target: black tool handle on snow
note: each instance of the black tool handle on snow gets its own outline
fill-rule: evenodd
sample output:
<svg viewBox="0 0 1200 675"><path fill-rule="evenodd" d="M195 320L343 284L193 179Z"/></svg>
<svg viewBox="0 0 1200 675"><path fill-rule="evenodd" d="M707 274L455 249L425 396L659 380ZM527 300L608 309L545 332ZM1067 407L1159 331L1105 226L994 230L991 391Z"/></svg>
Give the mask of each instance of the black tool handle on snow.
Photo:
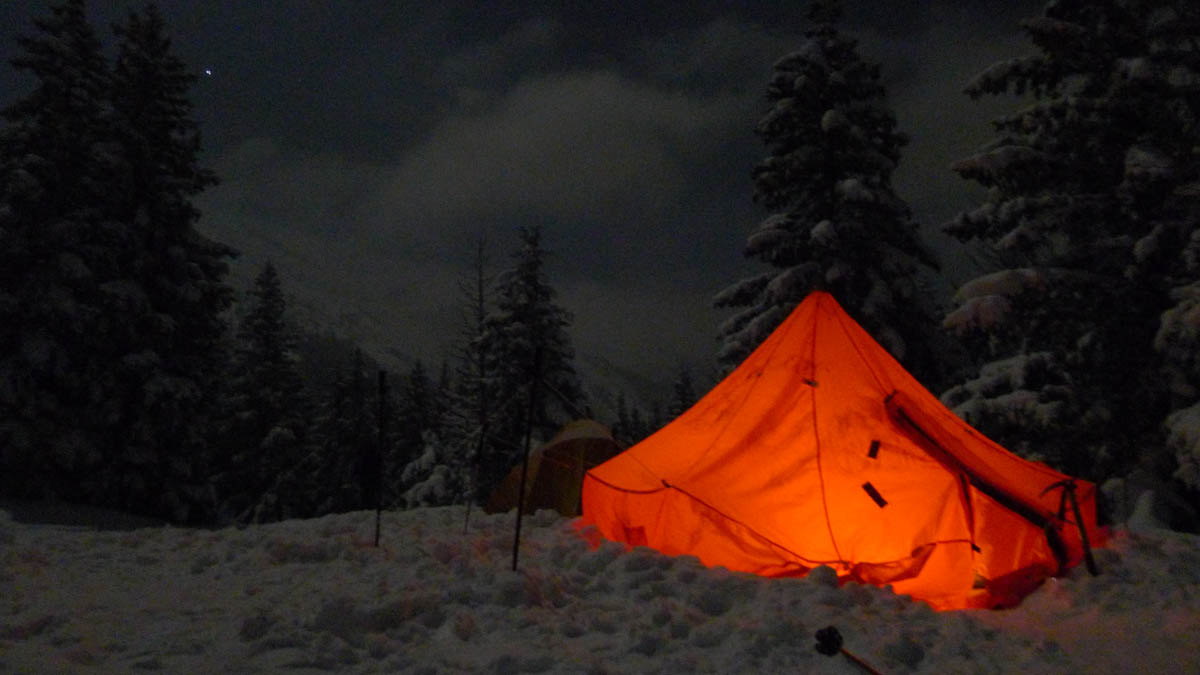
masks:
<svg viewBox="0 0 1200 675"><path fill-rule="evenodd" d="M819 653L832 657L840 653L856 665L871 675L883 675L866 662L843 647L843 639L836 627L829 626L817 631L815 636L817 641L815 648Z"/></svg>

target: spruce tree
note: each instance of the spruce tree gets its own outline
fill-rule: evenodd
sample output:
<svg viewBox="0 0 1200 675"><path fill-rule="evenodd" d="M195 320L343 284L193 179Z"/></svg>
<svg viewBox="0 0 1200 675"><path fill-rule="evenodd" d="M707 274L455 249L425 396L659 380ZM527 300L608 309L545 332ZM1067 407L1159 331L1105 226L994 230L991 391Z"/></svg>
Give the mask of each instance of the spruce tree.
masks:
<svg viewBox="0 0 1200 675"><path fill-rule="evenodd" d="M1161 445L1161 425L1168 401L1152 346L1160 315L1169 307L1169 258L1181 250L1196 219L1179 210L1178 187L1196 180L1196 10L1181 0L1116 0L1100 3L1061 1L1050 2L1042 15L1022 22L1036 52L992 65L966 87L970 97L1009 94L1031 97L1033 102L993 122L997 138L980 152L953 165L957 173L990 189L982 206L958 216L946 229L964 240L990 244L1002 267L961 287L946 323L964 339L980 369L978 378L946 393L945 399L972 423L1020 452L1047 460L1070 473L1098 479L1138 466L1144 448ZM1191 34L1170 35L1190 15Z"/></svg>
<svg viewBox="0 0 1200 675"><path fill-rule="evenodd" d="M400 445L399 450L401 458L410 459L420 453L426 432L439 433L441 427L440 410L441 412L440 394L435 383L429 376L422 362L417 359L400 383L396 393L398 413L397 423Z"/></svg>
<svg viewBox="0 0 1200 675"><path fill-rule="evenodd" d="M521 247L512 255L516 264L498 277L495 287L495 308L484 321L481 347L488 360L486 371L494 383L497 409L480 467L480 488L486 493L522 457L527 419L532 418L534 437L545 439L575 414L583 400L583 392L573 366L574 353L567 330L571 322L571 314L555 303L555 293L544 270L547 251L542 248L540 227L526 227L519 230ZM532 399L532 416L529 408Z"/></svg>
<svg viewBox="0 0 1200 675"><path fill-rule="evenodd" d="M126 356L119 361L125 419L122 432L127 473L148 474L141 488L143 500L166 499L177 515L203 501L198 491L207 447L214 440L208 432L215 414L216 378L225 359L221 342L226 326L223 315L232 302L232 291L224 280L233 250L200 234L194 227L200 216L191 199L217 182L211 172L199 166L200 139L186 93L196 79L172 53L164 22L153 4L128 15L125 24L114 27L118 41L111 91L117 169L108 198L112 218L126 229L128 261L122 266L120 283L110 283L105 289L112 304L130 316L124 323Z"/></svg>
<svg viewBox="0 0 1200 675"><path fill-rule="evenodd" d="M417 360L398 386L396 394L396 432L392 458L388 463L397 469L398 489L404 494L416 482L423 481L433 466L410 470L409 465L415 463L429 463L429 448L436 446L437 465L445 465L453 459L458 460L461 456L453 452L453 446L442 441L447 432L445 405L441 388L429 376L422 362ZM453 490L461 490L464 484L461 461L454 461L454 466L438 470L453 473L453 480L448 480L435 501L443 505L455 498L461 498L461 494Z"/></svg>
<svg viewBox="0 0 1200 675"><path fill-rule="evenodd" d="M743 308L722 326L720 361L729 368L742 361L812 290L829 290L856 320L922 379L937 379L942 368L933 348L936 331L933 311L918 277L931 272L931 260L920 243L908 207L894 192L890 181L907 138L897 131L895 117L888 105L878 66L864 61L857 52L856 41L841 35L835 25L841 14L837 2L817 1L807 14L813 25L800 49L777 61L767 90L768 110L755 129L770 153L754 170L755 199L772 212L749 236L744 253L769 265L772 269L727 288L716 297L716 306Z"/></svg>
<svg viewBox="0 0 1200 675"><path fill-rule="evenodd" d="M293 330L286 320L286 304L278 274L273 264L267 262L256 278L249 294L249 305L238 329L222 436L224 449L215 478L220 488L224 516L241 521L277 519L286 516L298 476L294 470L308 452L307 398L296 365Z"/></svg>
<svg viewBox="0 0 1200 675"><path fill-rule="evenodd" d="M309 461L313 466L307 488L311 494L314 514L345 512L368 507L364 486L366 480L371 480L363 461L370 453L370 445L378 443L377 396L369 378L366 362L361 349L354 349L350 357L348 367L339 374L321 408L314 431L316 449Z"/></svg>
<svg viewBox="0 0 1200 675"><path fill-rule="evenodd" d="M493 379L489 367L491 361L483 338L486 320L491 309L491 280L488 273L485 240L477 240L468 276L459 282L461 309L460 324L454 347L454 376L446 388L446 407L442 440L446 454L461 466L464 501L487 495L479 486L479 460L484 455L488 436L495 422L496 402Z"/></svg>
<svg viewBox="0 0 1200 675"><path fill-rule="evenodd" d="M117 337L123 316L112 316L105 306L104 285L119 280L121 263L109 242L127 237L127 230L107 217L104 207L113 150L107 99L109 72L80 0L68 0L51 6L49 16L35 21L36 34L18 38L21 53L11 64L34 77L35 90L3 111L5 126L0 135L0 445L0 489L10 494L110 503L115 490L113 425L122 415L113 360L123 356Z"/></svg>
<svg viewBox="0 0 1200 675"><path fill-rule="evenodd" d="M151 7L118 28L117 66L109 72L80 0L52 5L49 17L34 22L40 33L19 40L24 53L12 63L35 76L34 93L5 110L6 127L0 135L0 168L4 175L0 215L0 355L1 467L4 476L24 476L14 493L48 495L124 508L178 520L204 519L211 503L203 484L204 443L215 373L223 359L219 344L230 293L222 281L230 249L199 237L193 227L198 214L189 200L214 181L197 163L198 145L186 95L190 81L165 38L163 22Z"/></svg>
<svg viewBox="0 0 1200 675"><path fill-rule="evenodd" d="M690 370L685 366L681 365L672 386L672 396L667 413L670 419L675 419L694 405L698 399Z"/></svg>
<svg viewBox="0 0 1200 675"><path fill-rule="evenodd" d="M1158 111L1141 142L1127 158L1126 170L1131 202L1155 211L1151 231L1134 245L1134 257L1142 274L1160 274L1161 286L1168 289L1168 309L1161 315L1154 345L1162 361L1164 380L1168 387L1167 441L1175 459L1172 476L1192 492L1187 501L1194 505L1200 492L1200 271L1200 10L1194 3L1168 2L1157 2L1147 11L1148 53L1137 69L1138 79L1157 96ZM1195 530L1200 515L1193 507L1190 526Z"/></svg>

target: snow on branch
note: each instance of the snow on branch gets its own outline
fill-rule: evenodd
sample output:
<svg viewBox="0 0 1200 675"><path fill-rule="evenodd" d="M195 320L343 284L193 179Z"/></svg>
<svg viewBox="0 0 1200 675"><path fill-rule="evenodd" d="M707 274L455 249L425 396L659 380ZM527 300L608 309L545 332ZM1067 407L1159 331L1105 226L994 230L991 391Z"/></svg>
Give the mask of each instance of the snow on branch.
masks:
<svg viewBox="0 0 1200 675"><path fill-rule="evenodd" d="M988 330L995 326L1003 324L1012 308L1012 302L1003 296L995 295L986 295L978 297L972 297L945 317L942 323L943 327L952 331L960 337L975 330Z"/></svg>
<svg viewBox="0 0 1200 675"><path fill-rule="evenodd" d="M1142 182L1152 182L1171 178L1174 172L1174 162L1170 157L1157 148L1142 144L1132 146L1127 150L1124 160L1124 175L1127 180Z"/></svg>
<svg viewBox="0 0 1200 675"><path fill-rule="evenodd" d="M1011 81L1024 79L1030 77L1042 61L1039 57L1030 56L1003 60L993 64L969 80L962 92L973 98L977 98L984 94L998 94L1006 91Z"/></svg>
<svg viewBox="0 0 1200 675"><path fill-rule="evenodd" d="M1030 289L1043 287L1046 283L1045 270L1030 268L1017 268L999 271L976 278L962 285L954 296L956 301L962 302L975 298L986 296L995 296L1010 297Z"/></svg>
<svg viewBox="0 0 1200 675"><path fill-rule="evenodd" d="M787 238L792 236L791 230L792 220L788 214L773 214L765 219L748 238L744 252L748 256L756 255L761 251L773 249L779 245Z"/></svg>
<svg viewBox="0 0 1200 675"><path fill-rule="evenodd" d="M1169 446L1174 450L1178 466L1173 476L1194 489L1200 489L1200 402L1187 408L1177 411L1169 416L1166 421Z"/></svg>
<svg viewBox="0 0 1200 675"><path fill-rule="evenodd" d="M773 70L798 71L806 64L812 64L823 70L828 68L828 62L824 51L817 40L808 40L799 49L788 54L777 60L772 66Z"/></svg>
<svg viewBox="0 0 1200 675"><path fill-rule="evenodd" d="M837 234L835 226L832 221L825 219L816 224L810 231L810 241L818 245L829 246L833 244L837 241Z"/></svg>
<svg viewBox="0 0 1200 675"><path fill-rule="evenodd" d="M1022 165L1027 165L1046 160L1046 154L1027 146L1015 145L1008 145L971 156L952 163L951 168L964 178L977 180L981 178L994 180L1002 174L1014 171Z"/></svg>
<svg viewBox="0 0 1200 675"><path fill-rule="evenodd" d="M826 133L832 133L836 131L842 131L853 127L852 122L839 110L834 108L825 111L822 116L820 124L822 131Z"/></svg>
<svg viewBox="0 0 1200 675"><path fill-rule="evenodd" d="M1087 34L1087 28L1076 23L1060 20L1045 16L1040 16L1021 21L1021 26L1033 37L1035 42L1039 42L1039 38L1049 41L1059 42L1077 39Z"/></svg>
<svg viewBox="0 0 1200 675"><path fill-rule="evenodd" d="M817 267L813 262L806 263L788 268L774 277L766 287L767 294L777 303L786 303L797 302L805 296L811 285L812 279Z"/></svg>
<svg viewBox="0 0 1200 675"><path fill-rule="evenodd" d="M1055 358L1050 352L1032 352L985 364L981 369L977 378L948 390L940 399L957 414L972 424L984 419L1000 420L1044 428L1052 426L1063 411L1065 403L1060 398L1061 388L1053 386L1036 386L1035 381L1043 378L1045 373L1057 370Z"/></svg>
<svg viewBox="0 0 1200 675"><path fill-rule="evenodd" d="M773 275L769 272L765 272L759 275L745 279L719 292L714 298L714 306L719 307L743 306L750 303L767 285Z"/></svg>

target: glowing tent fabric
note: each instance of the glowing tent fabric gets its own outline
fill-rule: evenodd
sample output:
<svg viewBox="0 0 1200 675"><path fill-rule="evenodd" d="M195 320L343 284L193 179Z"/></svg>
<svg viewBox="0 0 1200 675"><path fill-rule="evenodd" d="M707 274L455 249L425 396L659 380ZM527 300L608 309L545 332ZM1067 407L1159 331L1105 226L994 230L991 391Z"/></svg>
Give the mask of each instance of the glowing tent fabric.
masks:
<svg viewBox="0 0 1200 675"><path fill-rule="evenodd" d="M747 360L688 411L649 438L586 473L583 488L583 525L592 524L607 539L652 547L668 555L692 554L706 564L770 576L801 575L820 564L833 567L841 578L891 586L941 609L1012 605L1043 580L1084 559L1083 530L1093 546L1101 544L1095 516L1095 486L1010 453L964 423L919 384L826 293L811 294ZM1084 529L1075 521L1075 510L1082 514Z"/></svg>

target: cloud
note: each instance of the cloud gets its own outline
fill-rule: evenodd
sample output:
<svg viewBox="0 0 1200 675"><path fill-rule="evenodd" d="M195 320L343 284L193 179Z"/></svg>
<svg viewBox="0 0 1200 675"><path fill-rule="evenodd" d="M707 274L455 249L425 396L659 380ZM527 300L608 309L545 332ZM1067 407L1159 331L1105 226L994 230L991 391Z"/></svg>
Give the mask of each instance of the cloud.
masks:
<svg viewBox="0 0 1200 675"><path fill-rule="evenodd" d="M732 17L721 16L692 28L661 35L643 44L642 49L650 75L657 81L668 83L682 83L698 91L724 91L737 94L758 113L762 111L765 87L770 75L771 65L782 56L798 48L803 39L802 35L770 32L758 25Z"/></svg>
<svg viewBox="0 0 1200 675"><path fill-rule="evenodd" d="M582 57L565 66L558 58L573 50L569 29L552 18L525 21L447 56L433 76L458 105L428 107L414 123L411 105L393 97L372 103L373 117L393 106L394 152L352 154L338 148L305 152L283 139L251 138L219 155L214 168L227 180L202 200L207 230L247 252L242 268L274 258L293 290L351 335L430 360L438 358L453 333L457 303L455 284L469 264L472 241L486 233L494 270L508 264L517 224L542 224L552 256L547 269L563 305L576 313L575 340L581 354L597 354L645 372L669 372L679 360L713 354L720 314L709 307L712 294L753 267L740 256L745 232L763 215L751 202L750 169L764 152L753 134L772 62L801 44L801 38L728 16L653 35L597 69ZM962 79L1018 45L1019 36L996 46L991 26L942 9L921 36L848 28L867 58L881 62L903 130L914 136L895 182L923 221L962 202L966 185L947 178L947 164L987 134L987 113L959 93ZM945 44L973 40L982 46L950 60Z"/></svg>
<svg viewBox="0 0 1200 675"><path fill-rule="evenodd" d="M482 92L499 92L523 74L535 73L559 62L557 58L566 43L566 32L564 26L552 17L538 16L521 22L497 37L472 43L445 58L438 67L436 79L456 90L460 103L479 104L474 97ZM464 100L464 92L472 92L468 100Z"/></svg>
<svg viewBox="0 0 1200 675"><path fill-rule="evenodd" d="M222 182L220 186L206 194L201 203L206 209L220 214L224 221L211 223L217 228L234 227L247 223L262 225L283 237L296 232L342 234L358 230L364 221L363 205L376 195L382 183L383 167L332 153L311 153L283 149L273 138L255 137L244 141L216 159L212 167Z"/></svg>
<svg viewBox="0 0 1200 675"><path fill-rule="evenodd" d="M682 191L704 135L738 122L734 102L726 98L705 99L656 88L604 71L549 75L520 82L484 113L450 116L404 158L390 180L379 208L416 227L437 227L454 236L476 230L478 223L516 217L579 223L636 222L669 206Z"/></svg>

